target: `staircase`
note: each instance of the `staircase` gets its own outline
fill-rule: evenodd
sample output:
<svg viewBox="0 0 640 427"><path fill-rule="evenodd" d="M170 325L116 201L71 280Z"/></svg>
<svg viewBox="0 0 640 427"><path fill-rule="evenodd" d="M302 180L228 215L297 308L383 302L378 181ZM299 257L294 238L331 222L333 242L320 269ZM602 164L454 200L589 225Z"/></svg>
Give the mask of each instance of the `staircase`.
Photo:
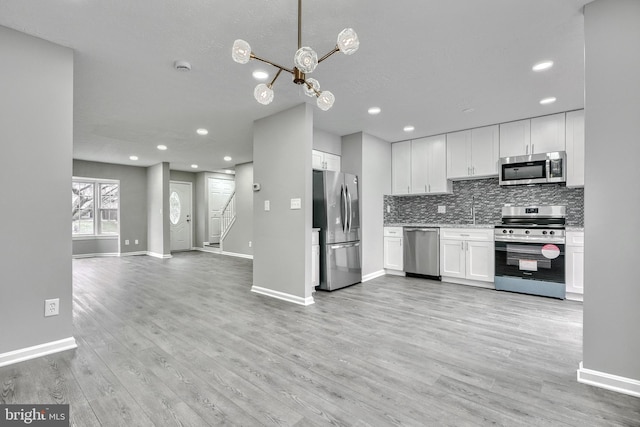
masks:
<svg viewBox="0 0 640 427"><path fill-rule="evenodd" d="M229 198L227 202L222 211L221 218L221 230L220 241L222 242L235 221L236 217L236 195L235 190Z"/></svg>

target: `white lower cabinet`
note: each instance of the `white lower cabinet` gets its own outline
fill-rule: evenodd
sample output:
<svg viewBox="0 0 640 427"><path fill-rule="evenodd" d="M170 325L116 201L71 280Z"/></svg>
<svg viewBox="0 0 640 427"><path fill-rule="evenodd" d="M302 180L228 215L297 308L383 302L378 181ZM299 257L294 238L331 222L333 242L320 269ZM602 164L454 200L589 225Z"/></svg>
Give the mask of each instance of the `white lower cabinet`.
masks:
<svg viewBox="0 0 640 427"><path fill-rule="evenodd" d="M493 229L449 229L443 228L440 232L440 272L443 282L449 282L476 286L493 288L495 266L494 261L494 252Z"/></svg>
<svg viewBox="0 0 640 427"><path fill-rule="evenodd" d="M393 274L403 274L403 231L402 227L384 227L384 237L383 235L384 245L383 249L384 257L384 267L387 272Z"/></svg>
<svg viewBox="0 0 640 427"><path fill-rule="evenodd" d="M584 291L584 232L572 231L566 231L565 259L565 275L567 299L577 300L581 301Z"/></svg>

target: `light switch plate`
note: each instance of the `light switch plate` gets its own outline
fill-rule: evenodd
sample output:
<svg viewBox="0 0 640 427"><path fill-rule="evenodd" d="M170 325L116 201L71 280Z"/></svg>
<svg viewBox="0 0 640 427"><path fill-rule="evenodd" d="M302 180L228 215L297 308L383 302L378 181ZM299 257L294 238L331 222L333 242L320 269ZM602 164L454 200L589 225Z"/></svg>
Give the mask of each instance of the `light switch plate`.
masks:
<svg viewBox="0 0 640 427"><path fill-rule="evenodd" d="M292 198L290 204L290 209L301 209L301 199L299 198Z"/></svg>
<svg viewBox="0 0 640 427"><path fill-rule="evenodd" d="M265 200L264 203L264 210L266 211L270 211L270 202L269 200Z"/></svg>
<svg viewBox="0 0 640 427"><path fill-rule="evenodd" d="M438 207L438 213L446 213L446 206L441 205L439 206Z"/></svg>

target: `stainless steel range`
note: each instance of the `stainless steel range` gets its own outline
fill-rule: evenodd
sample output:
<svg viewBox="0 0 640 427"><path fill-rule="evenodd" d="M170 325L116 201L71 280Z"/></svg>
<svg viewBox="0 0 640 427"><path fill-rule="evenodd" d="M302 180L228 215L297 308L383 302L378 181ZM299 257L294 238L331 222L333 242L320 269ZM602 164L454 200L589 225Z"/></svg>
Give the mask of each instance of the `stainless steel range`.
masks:
<svg viewBox="0 0 640 427"><path fill-rule="evenodd" d="M566 210L565 206L539 206L519 207L507 206L502 208L502 224L495 227L495 290L500 290L552 297L564 299L566 294L565 275L565 232Z"/></svg>

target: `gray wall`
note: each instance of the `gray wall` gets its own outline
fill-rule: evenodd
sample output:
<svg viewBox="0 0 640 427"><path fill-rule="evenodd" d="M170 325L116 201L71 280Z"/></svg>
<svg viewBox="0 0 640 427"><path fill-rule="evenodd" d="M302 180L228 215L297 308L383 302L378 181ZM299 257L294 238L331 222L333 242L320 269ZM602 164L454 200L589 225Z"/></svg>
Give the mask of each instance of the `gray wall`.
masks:
<svg viewBox="0 0 640 427"><path fill-rule="evenodd" d="M253 191L252 187L253 183L253 163L240 164L235 166L236 215L236 219L223 242L223 251L248 255L253 255L253 248L249 246L249 242L253 240Z"/></svg>
<svg viewBox="0 0 640 427"><path fill-rule="evenodd" d="M254 194L254 240L253 285L303 298L308 297L306 284L311 280L312 178L312 173L313 107L306 103L254 122L254 182L261 184L262 189ZM302 210L290 210L290 198L300 198L302 202ZM264 211L264 200L269 200L272 209L268 212Z"/></svg>
<svg viewBox="0 0 640 427"><path fill-rule="evenodd" d="M72 170L73 124L73 54L72 50L0 26L0 56L4 65L0 71L0 139L2 147L0 158L0 178L3 184L3 209L0 231L3 240L0 256L0 354L71 337L73 332L72 315L71 236L70 195ZM60 297L60 315L44 318L44 300Z"/></svg>
<svg viewBox="0 0 640 427"><path fill-rule="evenodd" d="M586 134L585 199L585 273L583 361L584 368L616 375L640 381L640 288L637 269L639 250L638 220L640 209L640 198L637 186L640 181L640 169L637 164L640 157L640 49L640 2L636 0L597 0L585 6L585 47L586 69L585 130Z"/></svg>
<svg viewBox="0 0 640 427"><path fill-rule="evenodd" d="M147 168L86 161L74 159L73 164L73 176L101 179L120 180L120 252L123 253L143 251L147 251ZM111 240L73 240L73 255L109 253L118 252L117 243ZM130 245L125 245L125 240L129 240ZM138 246L134 243L138 240Z"/></svg>
<svg viewBox="0 0 640 427"><path fill-rule="evenodd" d="M170 178L169 163L164 162L159 164L149 167L147 171L147 219L148 251L153 254L166 256L170 254L170 235L169 208L169 190Z"/></svg>
<svg viewBox="0 0 640 427"><path fill-rule="evenodd" d="M207 242L206 233L208 201L207 186L207 180L205 172L196 173L194 189L194 218L195 222L194 229L194 247L202 248L205 240Z"/></svg>
<svg viewBox="0 0 640 427"><path fill-rule="evenodd" d="M338 155L342 155L342 144L341 137L337 135L317 129L313 129L313 149L334 154Z"/></svg>
<svg viewBox="0 0 640 427"><path fill-rule="evenodd" d="M364 277L383 271L383 214L384 194L388 194L391 190L391 145L387 142L365 133L360 132L342 137L342 171L358 174L359 179L362 244L362 273Z"/></svg>
<svg viewBox="0 0 640 427"><path fill-rule="evenodd" d="M442 195L384 196L384 218L385 224L409 224L420 223L427 224L431 223L450 224L472 224L471 208L472 204L472 197L475 196L476 224L495 224L501 222L501 207L508 203L519 206L540 205L559 205L567 207L567 224L571 226L584 226L584 192L582 188L568 188L564 185L558 184L549 184L529 186L499 186L497 178L454 181L452 194ZM438 206L446 206L446 213L442 214L437 212ZM390 207L390 212L386 213L386 206Z"/></svg>

